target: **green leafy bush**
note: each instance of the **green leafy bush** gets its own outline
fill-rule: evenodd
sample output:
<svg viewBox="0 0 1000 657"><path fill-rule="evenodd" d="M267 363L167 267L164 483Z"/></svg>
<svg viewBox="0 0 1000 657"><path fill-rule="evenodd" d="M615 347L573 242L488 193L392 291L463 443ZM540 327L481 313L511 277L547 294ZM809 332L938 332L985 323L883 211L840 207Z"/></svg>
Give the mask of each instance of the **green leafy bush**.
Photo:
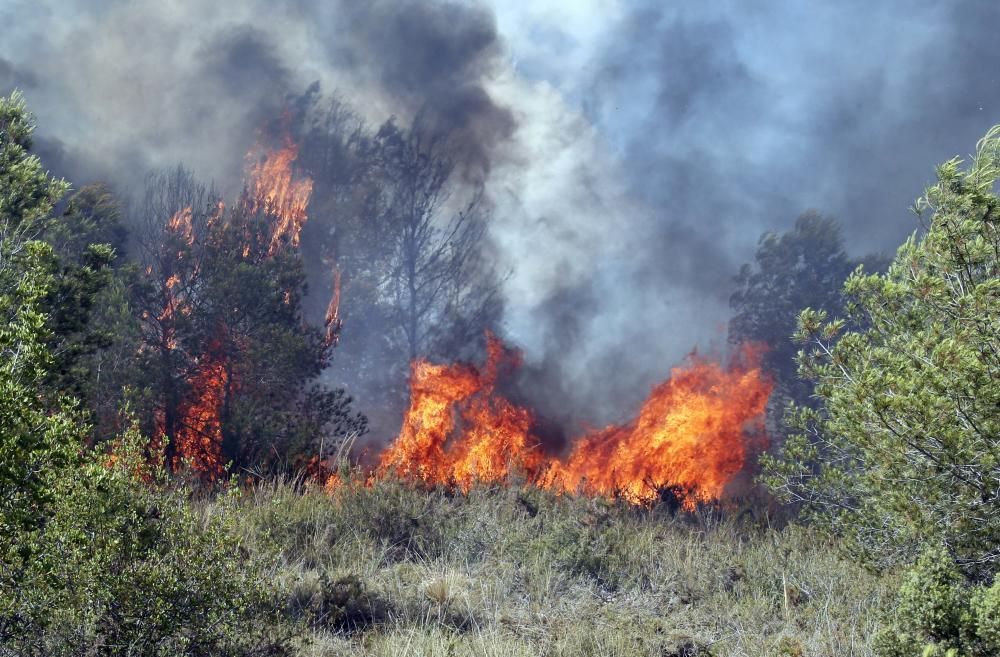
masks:
<svg viewBox="0 0 1000 657"><path fill-rule="evenodd" d="M280 654L285 637L280 636L278 593L269 588L265 564L251 561L234 538L235 514L225 512L234 503L220 497L214 515L204 518L194 510L187 491L170 486L157 469L148 468L134 433L106 464L94 457L59 482L52 515L45 527L24 540L33 554L45 556L29 565L6 613L21 620L17 634L7 637L8 645L21 655L54 655L121 654L158 656L223 654L227 655Z"/></svg>
<svg viewBox="0 0 1000 657"><path fill-rule="evenodd" d="M33 124L19 95L0 100L0 290L0 652L22 656L130 655L145 656L283 654L286 643L274 592L270 590L266 554L250 561L235 538L233 499L220 497L213 515L203 516L191 502L190 491L168 484L162 469L150 465L137 432L127 432L112 455L85 449L86 426L81 422L77 403L66 398L53 349L53 299L68 313L76 303L82 313L61 318L82 331L93 285L73 290L50 246L30 238L44 228L53 204L67 189L65 182L52 180L29 152ZM110 258L110 248L96 247L89 252L102 262Z"/></svg>

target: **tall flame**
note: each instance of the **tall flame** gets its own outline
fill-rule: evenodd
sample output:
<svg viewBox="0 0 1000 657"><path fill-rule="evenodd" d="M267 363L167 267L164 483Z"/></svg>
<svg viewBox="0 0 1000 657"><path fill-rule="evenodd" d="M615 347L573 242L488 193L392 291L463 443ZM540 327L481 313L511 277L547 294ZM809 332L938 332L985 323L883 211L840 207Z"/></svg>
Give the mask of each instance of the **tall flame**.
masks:
<svg viewBox="0 0 1000 657"><path fill-rule="evenodd" d="M379 472L394 470L397 474L436 483L454 484L466 491L475 480L491 482L506 479L516 467L534 475L542 464L543 456L528 432L533 419L528 410L515 406L494 391L501 368L517 364L517 357L507 352L497 338L488 334L486 364L481 370L467 364L435 365L423 360L414 361L411 368L411 405L405 416L399 437L380 457Z"/></svg>
<svg viewBox="0 0 1000 657"><path fill-rule="evenodd" d="M274 255L286 241L294 248L299 245L301 231L307 219L306 213L313 187L313 180L308 177L297 179L293 176L292 165L298 157L298 146L288 138L283 148L269 152L262 157L252 158L254 151L247 157L256 160L249 171L250 187L254 202L262 209L275 215L277 222L272 228L268 255Z"/></svg>
<svg viewBox="0 0 1000 657"><path fill-rule="evenodd" d="M619 496L636 504L655 500L664 488L672 488L686 508L721 498L728 483L746 466L748 434L763 431L763 416L772 387L759 368L760 351L747 347L729 368L694 356L688 366L673 369L669 378L655 387L634 420L622 426L612 426L578 437L565 458L545 456L531 430L534 420L530 411L516 406L495 391L500 368L518 363L491 334L487 342L488 359L481 370L467 364L435 365L419 359L411 367L411 402L398 437L381 455L379 473L390 471L433 483L456 485L466 491L474 481L496 482L518 470L537 485L557 491Z"/></svg>
<svg viewBox="0 0 1000 657"><path fill-rule="evenodd" d="M694 357L688 367L673 368L670 378L654 387L635 420L625 425L609 427L578 439L565 461L556 461L547 475L546 485L553 488L606 495L615 494L637 503L655 500L663 487L673 487L689 509L697 501L713 501L721 497L727 484L744 468L747 452L745 437L747 431L763 431L763 416L772 386L761 375L758 352L745 348L742 361L753 365L738 364L726 369L717 363Z"/></svg>
<svg viewBox="0 0 1000 657"><path fill-rule="evenodd" d="M187 460L193 469L204 473L214 479L224 474L222 455L222 413L229 377L224 360L208 356L199 366L195 374L189 382L190 392L178 410L181 419L176 437L178 461Z"/></svg>

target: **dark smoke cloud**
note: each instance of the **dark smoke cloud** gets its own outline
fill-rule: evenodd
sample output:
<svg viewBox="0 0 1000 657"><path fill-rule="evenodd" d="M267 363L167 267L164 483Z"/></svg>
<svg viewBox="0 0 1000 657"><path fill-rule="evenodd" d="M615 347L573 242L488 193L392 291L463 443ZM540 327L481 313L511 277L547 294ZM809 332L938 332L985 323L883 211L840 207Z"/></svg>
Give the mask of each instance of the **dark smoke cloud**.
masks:
<svg viewBox="0 0 1000 657"><path fill-rule="evenodd" d="M971 153L977 139L1000 118L1000 53L994 34L1000 19L1000 4L976 0L955 2L815 3L788 0L777 2L664 3L643 1L615 4L614 22L563 70L566 93L579 98L585 115L608 142L609 157L582 163L590 180L617 176L626 191L598 182L600 198L629 198L628 221L615 221L613 206L565 217L558 230L571 233L563 248L565 261L587 261L567 283L554 275L534 276L550 290L525 311L517 328L530 338L541 362L558 361L577 383L571 406L576 416L594 410L608 420L627 409L690 348L723 341L732 276L751 256L762 231L788 229L799 214L813 207L842 221L849 249L856 255L878 251L891 253L918 224L907 209L933 178L933 166L954 155ZM584 312L590 326L574 329L575 342L564 334L566 306L590 308L597 297L600 308ZM579 52L570 35L552 39L552 52ZM539 257L548 272L561 250L546 249ZM631 384L609 382L608 373L629 371ZM556 389L550 407L567 407L562 391ZM523 69L546 71L550 64L528 61ZM577 240L590 244L585 255L573 243Z"/></svg>
<svg viewBox="0 0 1000 657"><path fill-rule="evenodd" d="M987 0L814 3L798 0L765 3L556 0L522 3L459 1L206 2L8 0L0 6L0 94L16 86L24 89L42 127L37 144L48 165L79 183L106 176L127 188L150 167L185 163L227 189L239 184L245 155L259 128L317 79L324 91L336 91L372 124L396 115L404 125L418 117L433 128L449 131L466 175L485 184L496 210L493 228L497 251L513 272L506 285L507 335L527 351L521 391L565 423L620 420L695 346L706 350L723 343L732 276L751 256L762 231L789 229L797 215L811 207L840 219L853 254L892 250L917 225L906 209L933 175L933 164L970 150L990 125L1000 120L1000 49L995 40L1000 4Z"/></svg>
<svg viewBox="0 0 1000 657"><path fill-rule="evenodd" d="M86 163L75 157L52 163L79 183L106 176L133 187L147 169L183 163L230 190L239 184L246 154L259 129L316 80L344 91L364 115L377 122L395 114L406 124L419 114L429 128L453 133L456 159L481 176L488 172L492 145L509 135L514 126L510 112L494 103L483 85L501 61L502 49L491 12L481 7L435 2L300 2L282 6L258 1L203 3L192 0L164 3L153 0L101 2L15 1L0 17L0 94L22 87L39 119L42 138L62 142L62 151L86 154Z"/></svg>
<svg viewBox="0 0 1000 657"><path fill-rule="evenodd" d="M493 14L487 7L468 3L383 0L361 3L345 0L326 4L316 15L323 30L323 51L331 68L350 72L351 82L376 89L390 98L390 110L408 122L418 115L431 131L451 134L454 157L464 165L467 172L478 177L488 173L496 144L510 136L516 125L511 112L493 99L486 86L504 65L504 51Z"/></svg>
<svg viewBox="0 0 1000 657"><path fill-rule="evenodd" d="M596 119L614 133L636 194L666 216L656 224L669 232L679 276L706 290L716 289L716 276L710 271L704 283L683 266L695 255L723 248L735 260L745 259L745 238L764 229L789 226L796 213L813 206L840 219L855 250L892 249L916 226L906 210L942 159L971 151L977 138L1000 117L1000 50L992 36L1000 14L999 4L974 0L955 2L843 2L825 6L788 0L774 3L723 3L713 9L698 3L643 3L624 19L609 39L588 102ZM615 120L619 105L632 102L627 123ZM690 228L684 238L676 224Z"/></svg>

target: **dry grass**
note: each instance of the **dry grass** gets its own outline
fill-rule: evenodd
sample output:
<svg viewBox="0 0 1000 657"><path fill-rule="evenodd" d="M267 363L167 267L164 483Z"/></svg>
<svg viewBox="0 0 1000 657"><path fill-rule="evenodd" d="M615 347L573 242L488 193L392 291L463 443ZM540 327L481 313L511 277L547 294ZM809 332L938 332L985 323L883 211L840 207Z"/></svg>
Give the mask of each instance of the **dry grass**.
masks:
<svg viewBox="0 0 1000 657"><path fill-rule="evenodd" d="M248 495L241 508L244 546L259 553L279 551L281 564L274 576L289 598L323 611L300 621L309 626L300 639L300 655L527 656L745 655L868 656L880 609L892 601L893 577L877 576L839 558L835 546L802 527L790 526L779 531L706 513L679 515L589 499L560 498L529 488L477 488L468 496L421 490L388 480L373 487L346 486L332 496L279 483L264 485Z"/></svg>

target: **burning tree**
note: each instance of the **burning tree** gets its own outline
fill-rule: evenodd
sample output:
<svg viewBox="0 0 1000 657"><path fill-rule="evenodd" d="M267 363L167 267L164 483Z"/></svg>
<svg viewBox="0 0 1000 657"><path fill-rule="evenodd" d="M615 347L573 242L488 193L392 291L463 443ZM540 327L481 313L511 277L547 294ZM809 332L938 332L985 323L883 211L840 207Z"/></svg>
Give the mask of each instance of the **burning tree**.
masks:
<svg viewBox="0 0 1000 657"><path fill-rule="evenodd" d="M305 278L296 248L309 190L291 178L289 152L282 150L263 158L238 202L229 208L183 170L152 178L145 205L147 232L144 251L146 280L138 299L144 330L144 358L149 367L147 385L153 394L156 419L154 432L167 440L167 456L172 466L187 458L196 469L217 477L229 461L240 467L284 467L327 435L364 430L364 419L349 413L349 400L342 391L322 388L314 382L329 361L333 342L325 332L306 323L302 308Z"/></svg>

